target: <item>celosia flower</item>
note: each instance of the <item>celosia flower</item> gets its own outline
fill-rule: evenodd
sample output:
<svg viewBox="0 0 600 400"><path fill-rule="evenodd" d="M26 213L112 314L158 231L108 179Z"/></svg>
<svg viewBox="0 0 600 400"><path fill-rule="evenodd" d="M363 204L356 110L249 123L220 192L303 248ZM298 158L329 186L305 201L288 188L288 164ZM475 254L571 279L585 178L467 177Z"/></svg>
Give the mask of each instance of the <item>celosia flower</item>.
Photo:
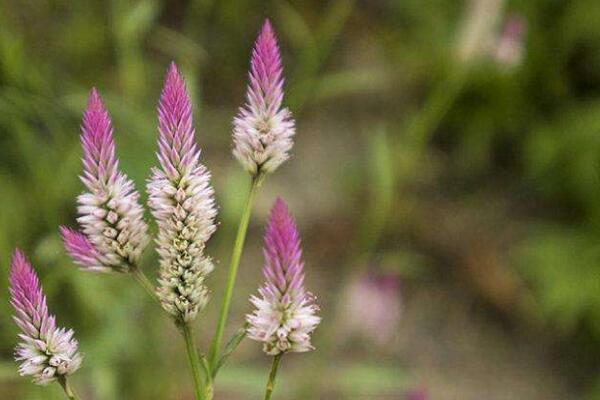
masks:
<svg viewBox="0 0 600 400"><path fill-rule="evenodd" d="M373 342L384 349L388 349L398 332L402 309L400 281L396 275L370 272L349 283L343 295L343 309L341 313L342 319L339 328L347 336L359 335Z"/></svg>
<svg viewBox="0 0 600 400"><path fill-rule="evenodd" d="M282 66L277 41L270 22L266 20L253 49L250 69L246 103L240 110L234 121L233 139L234 143L233 154L244 167L253 175L272 172L282 163L289 158L289 152L293 144L292 138L295 133L295 125L290 111L286 108L282 108L283 88Z"/></svg>
<svg viewBox="0 0 600 400"><path fill-rule="evenodd" d="M49 315L45 297L36 274L25 257L20 251L16 250L12 258L10 276L10 287L11 303L15 311L14 320L22 332L19 336L21 340L15 351L15 359L20 362L19 372L21 376L31 376L36 384L45 385L56 380L58 376L73 374L80 366L83 358L78 351L78 343L73 337L75 332L61 328L57 328L54 315Z"/></svg>
<svg viewBox="0 0 600 400"><path fill-rule="evenodd" d="M210 185L210 175L206 167L199 162L200 152L195 143L191 104L184 82L175 65L171 64L165 82L158 108L158 158L161 168L153 168L152 175L148 183L149 205L158 224L157 251L160 257L159 285L157 292L164 309L181 322L188 322L194 319L197 314L208 302L208 291L204 282L207 275L214 268L211 259L204 255L205 243L216 230L214 221L216 214L213 189Z"/></svg>
<svg viewBox="0 0 600 400"><path fill-rule="evenodd" d="M283 199L278 198L272 208L265 235L264 255L266 260L263 272L267 282L259 291L260 297L252 296L250 300L257 309L251 314L247 315L247 321L249 325L247 332L249 338L264 343L263 350L270 355L276 355L283 352L305 352L313 349L311 342L311 335L321 320L316 314L318 308L314 303L313 296L306 292L304 286L304 269L299 233Z"/></svg>
<svg viewBox="0 0 600 400"><path fill-rule="evenodd" d="M135 190L133 182L123 173L119 171L115 150L111 121L102 101L96 90L92 89L83 119L81 139L83 151L83 173L81 179L88 191L78 196L78 221L82 229L82 233L63 227L61 231L66 249L76 263L89 270L102 271L117 271L126 272L137 265L142 252L148 242L147 227L143 219L143 209L139 202L139 193Z"/></svg>

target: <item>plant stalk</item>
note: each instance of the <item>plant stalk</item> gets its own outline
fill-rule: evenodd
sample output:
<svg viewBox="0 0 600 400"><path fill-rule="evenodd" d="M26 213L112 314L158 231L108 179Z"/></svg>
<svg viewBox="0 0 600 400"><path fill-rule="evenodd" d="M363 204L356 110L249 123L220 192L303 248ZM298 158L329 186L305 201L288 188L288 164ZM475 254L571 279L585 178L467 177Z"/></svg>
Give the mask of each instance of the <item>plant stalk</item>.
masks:
<svg viewBox="0 0 600 400"><path fill-rule="evenodd" d="M240 260L245 240L251 212L257 190L263 178L259 174L253 178L252 183L246 203L241 218L233 248L232 254L222 306L216 332L211 345L209 353L209 363L212 370L215 367L221 347L226 323L228 316L232 296Z"/></svg>
<svg viewBox="0 0 600 400"><path fill-rule="evenodd" d="M194 383L194 389L196 400L205 400L205 393L201 376L201 363L195 346L191 328L189 324L185 323L180 326L185 340L186 348Z"/></svg>
<svg viewBox="0 0 600 400"><path fill-rule="evenodd" d="M79 397L74 390L70 385L65 375L59 375L58 377L58 381L61 386L63 389L68 399L73 400L79 400Z"/></svg>
<svg viewBox="0 0 600 400"><path fill-rule="evenodd" d="M155 291L155 287L140 268L136 266L131 266L131 273L134 278L145 290L153 299L156 302L161 305L159 300Z"/></svg>
<svg viewBox="0 0 600 400"><path fill-rule="evenodd" d="M274 389L275 381L278 369L283 353L280 353L274 356L270 373L269 378L266 389L264 400L271 400L272 394Z"/></svg>

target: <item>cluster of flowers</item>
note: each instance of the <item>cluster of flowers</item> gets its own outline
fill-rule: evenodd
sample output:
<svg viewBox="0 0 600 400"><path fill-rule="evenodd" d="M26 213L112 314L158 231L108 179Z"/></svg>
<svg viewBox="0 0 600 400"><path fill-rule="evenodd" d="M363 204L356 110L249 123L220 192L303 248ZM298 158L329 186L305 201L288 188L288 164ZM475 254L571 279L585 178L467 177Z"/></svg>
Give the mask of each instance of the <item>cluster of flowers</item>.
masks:
<svg viewBox="0 0 600 400"><path fill-rule="evenodd" d="M147 182L148 206L159 230L154 240L160 263L155 293L163 308L179 326L191 323L208 303L210 293L205 280L215 266L205 251L206 243L215 231L217 211L209 171L201 162L192 119L192 105L183 79L174 62L168 70L158 106L158 163ZM81 179L87 191L77 198L80 230L60 227L65 248L75 263L86 271L139 273L142 252L151 240L139 194L126 174L119 169L110 117L96 89L92 89L82 123L83 172ZM257 309L247 316L247 337L262 342L266 354L277 355L286 352L304 352L312 349L310 336L320 321L313 298L304 288L304 268L298 230L283 200L276 199L266 229L264 251L266 261L263 271L266 283L250 301ZM255 180L275 171L289 156L296 127L289 110L282 107L283 93L282 65L275 35L268 20L261 31L253 49L246 101L233 121L233 154ZM21 252L17 251L12 260L10 287L16 322L22 332L15 357L21 362L20 373L32 377L36 384L45 384L62 379L78 369L82 360L72 331L56 327L54 316L48 314L45 297L34 271Z"/></svg>

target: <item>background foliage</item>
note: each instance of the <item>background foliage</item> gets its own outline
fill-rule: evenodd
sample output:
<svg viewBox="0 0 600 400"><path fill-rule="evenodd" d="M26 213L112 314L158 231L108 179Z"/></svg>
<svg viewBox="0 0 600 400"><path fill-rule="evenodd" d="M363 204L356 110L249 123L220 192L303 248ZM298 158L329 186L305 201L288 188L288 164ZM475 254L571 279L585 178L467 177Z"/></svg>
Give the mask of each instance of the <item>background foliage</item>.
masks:
<svg viewBox="0 0 600 400"><path fill-rule="evenodd" d="M294 158L266 182L255 207L231 320L240 323L249 306L246 299L260 283L262 225L273 198L280 193L291 203L304 237L309 287L319 295L325 320L317 334L317 352L285 359L278 398L398 398L425 392L432 398L490 399L571 398L600 399L600 16L600 3L594 0L556 1L331 0L327 1L190 0L186 1L0 0L0 273L6 278L10 252L18 245L32 257L59 322L76 329L87 361L74 380L86 399L189 399L191 395L183 351L176 332L133 282L122 276L78 272L65 256L57 231L58 224L74 224L80 157L78 125L90 86L99 87L113 116L120 163L141 189L155 158L155 108L164 72L171 59L180 64L194 98L197 135L217 191L221 226L210 245L210 254L226 266L248 180L230 155L231 120L243 98L250 47L265 15L271 18L280 37L287 78L287 102L299 121ZM357 310L348 310L348 294L365 273L391 276L402 284L392 301L401 302L402 311L392 337L384 343L350 329ZM5 279L0 281L0 390L5 398L60 399L59 388L36 388L17 376L12 354L17 328L11 323ZM268 362L255 343L245 342L220 378L218 398L260 398ZM522 59L508 66L493 58L489 47L509 15L520 15L526 22ZM225 268L217 268L211 283L214 299L199 323L198 341L205 347L213 328ZM148 250L144 269L154 275L155 255Z"/></svg>

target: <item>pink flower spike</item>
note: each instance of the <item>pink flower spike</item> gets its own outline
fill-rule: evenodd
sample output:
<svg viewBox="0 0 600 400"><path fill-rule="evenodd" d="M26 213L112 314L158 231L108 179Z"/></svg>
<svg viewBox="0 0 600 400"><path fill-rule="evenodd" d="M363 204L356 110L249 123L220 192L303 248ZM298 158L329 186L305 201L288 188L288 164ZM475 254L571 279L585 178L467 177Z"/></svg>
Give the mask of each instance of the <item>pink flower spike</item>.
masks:
<svg viewBox="0 0 600 400"><path fill-rule="evenodd" d="M252 296L250 301L257 309L251 314L247 315L248 329L248 337L264 343L263 350L270 355L276 355L283 352L305 352L313 349L310 340L310 336L320 322L320 318L316 314L318 308L314 303L314 298L304 290L304 276L300 238L295 224L284 201L279 197L273 206L266 229L264 250L265 262L263 273L266 279L266 283L259 291L260 297Z"/></svg>
<svg viewBox="0 0 600 400"><path fill-rule="evenodd" d="M185 87L185 83L176 66L173 62L167 73L158 108L158 150L157 155L160 167L152 169L152 174L146 187L149 195L148 204L158 224L157 249L160 259L158 296L164 309L179 322L191 322L207 303L209 298L208 289L205 284L206 277L214 268L211 259L204 254L205 244L217 228L214 222L217 213L214 201L214 191L210 184L210 174L204 165L199 162L200 152L195 142L190 98Z"/></svg>
<svg viewBox="0 0 600 400"><path fill-rule="evenodd" d="M110 272L111 268L104 266L100 260L100 256L98 252L85 235L77 231L61 225L60 231L64 246L68 253L76 263L86 270L102 272Z"/></svg>
<svg viewBox="0 0 600 400"><path fill-rule="evenodd" d="M290 111L286 108L282 108L284 79L282 75L283 71L277 40L270 21L266 20L257 39L252 53L246 103L239 111L233 122L234 126L233 139L234 144L233 153L240 163L253 175L273 172L281 164L289 158L289 152L293 145L292 137L295 133L295 124Z"/></svg>
<svg viewBox="0 0 600 400"><path fill-rule="evenodd" d="M30 264L20 250L16 250L11 261L11 268L9 280L11 300L11 304L15 311L14 320L22 332L19 336L22 341L15 350L15 359L20 362L19 373L23 376L31 376L35 384L44 385L55 381L58 376L72 374L81 366L82 358L78 351L78 342L73 338L74 332L63 328L56 328L55 317L49 314L46 302L46 298L43 293L38 278Z"/></svg>
<svg viewBox="0 0 600 400"><path fill-rule="evenodd" d="M132 181L118 169L118 161L115 155L115 146L111 121L107 111L95 87L91 92L83 118L81 138L83 153L83 174L81 178L88 191L78 196L78 221L81 226L81 233L60 229L67 252L71 255L76 263L82 265L85 269L95 271L115 271L126 272L137 265L142 252L148 242L147 227L143 218L144 211L139 202L139 194L135 189Z"/></svg>

